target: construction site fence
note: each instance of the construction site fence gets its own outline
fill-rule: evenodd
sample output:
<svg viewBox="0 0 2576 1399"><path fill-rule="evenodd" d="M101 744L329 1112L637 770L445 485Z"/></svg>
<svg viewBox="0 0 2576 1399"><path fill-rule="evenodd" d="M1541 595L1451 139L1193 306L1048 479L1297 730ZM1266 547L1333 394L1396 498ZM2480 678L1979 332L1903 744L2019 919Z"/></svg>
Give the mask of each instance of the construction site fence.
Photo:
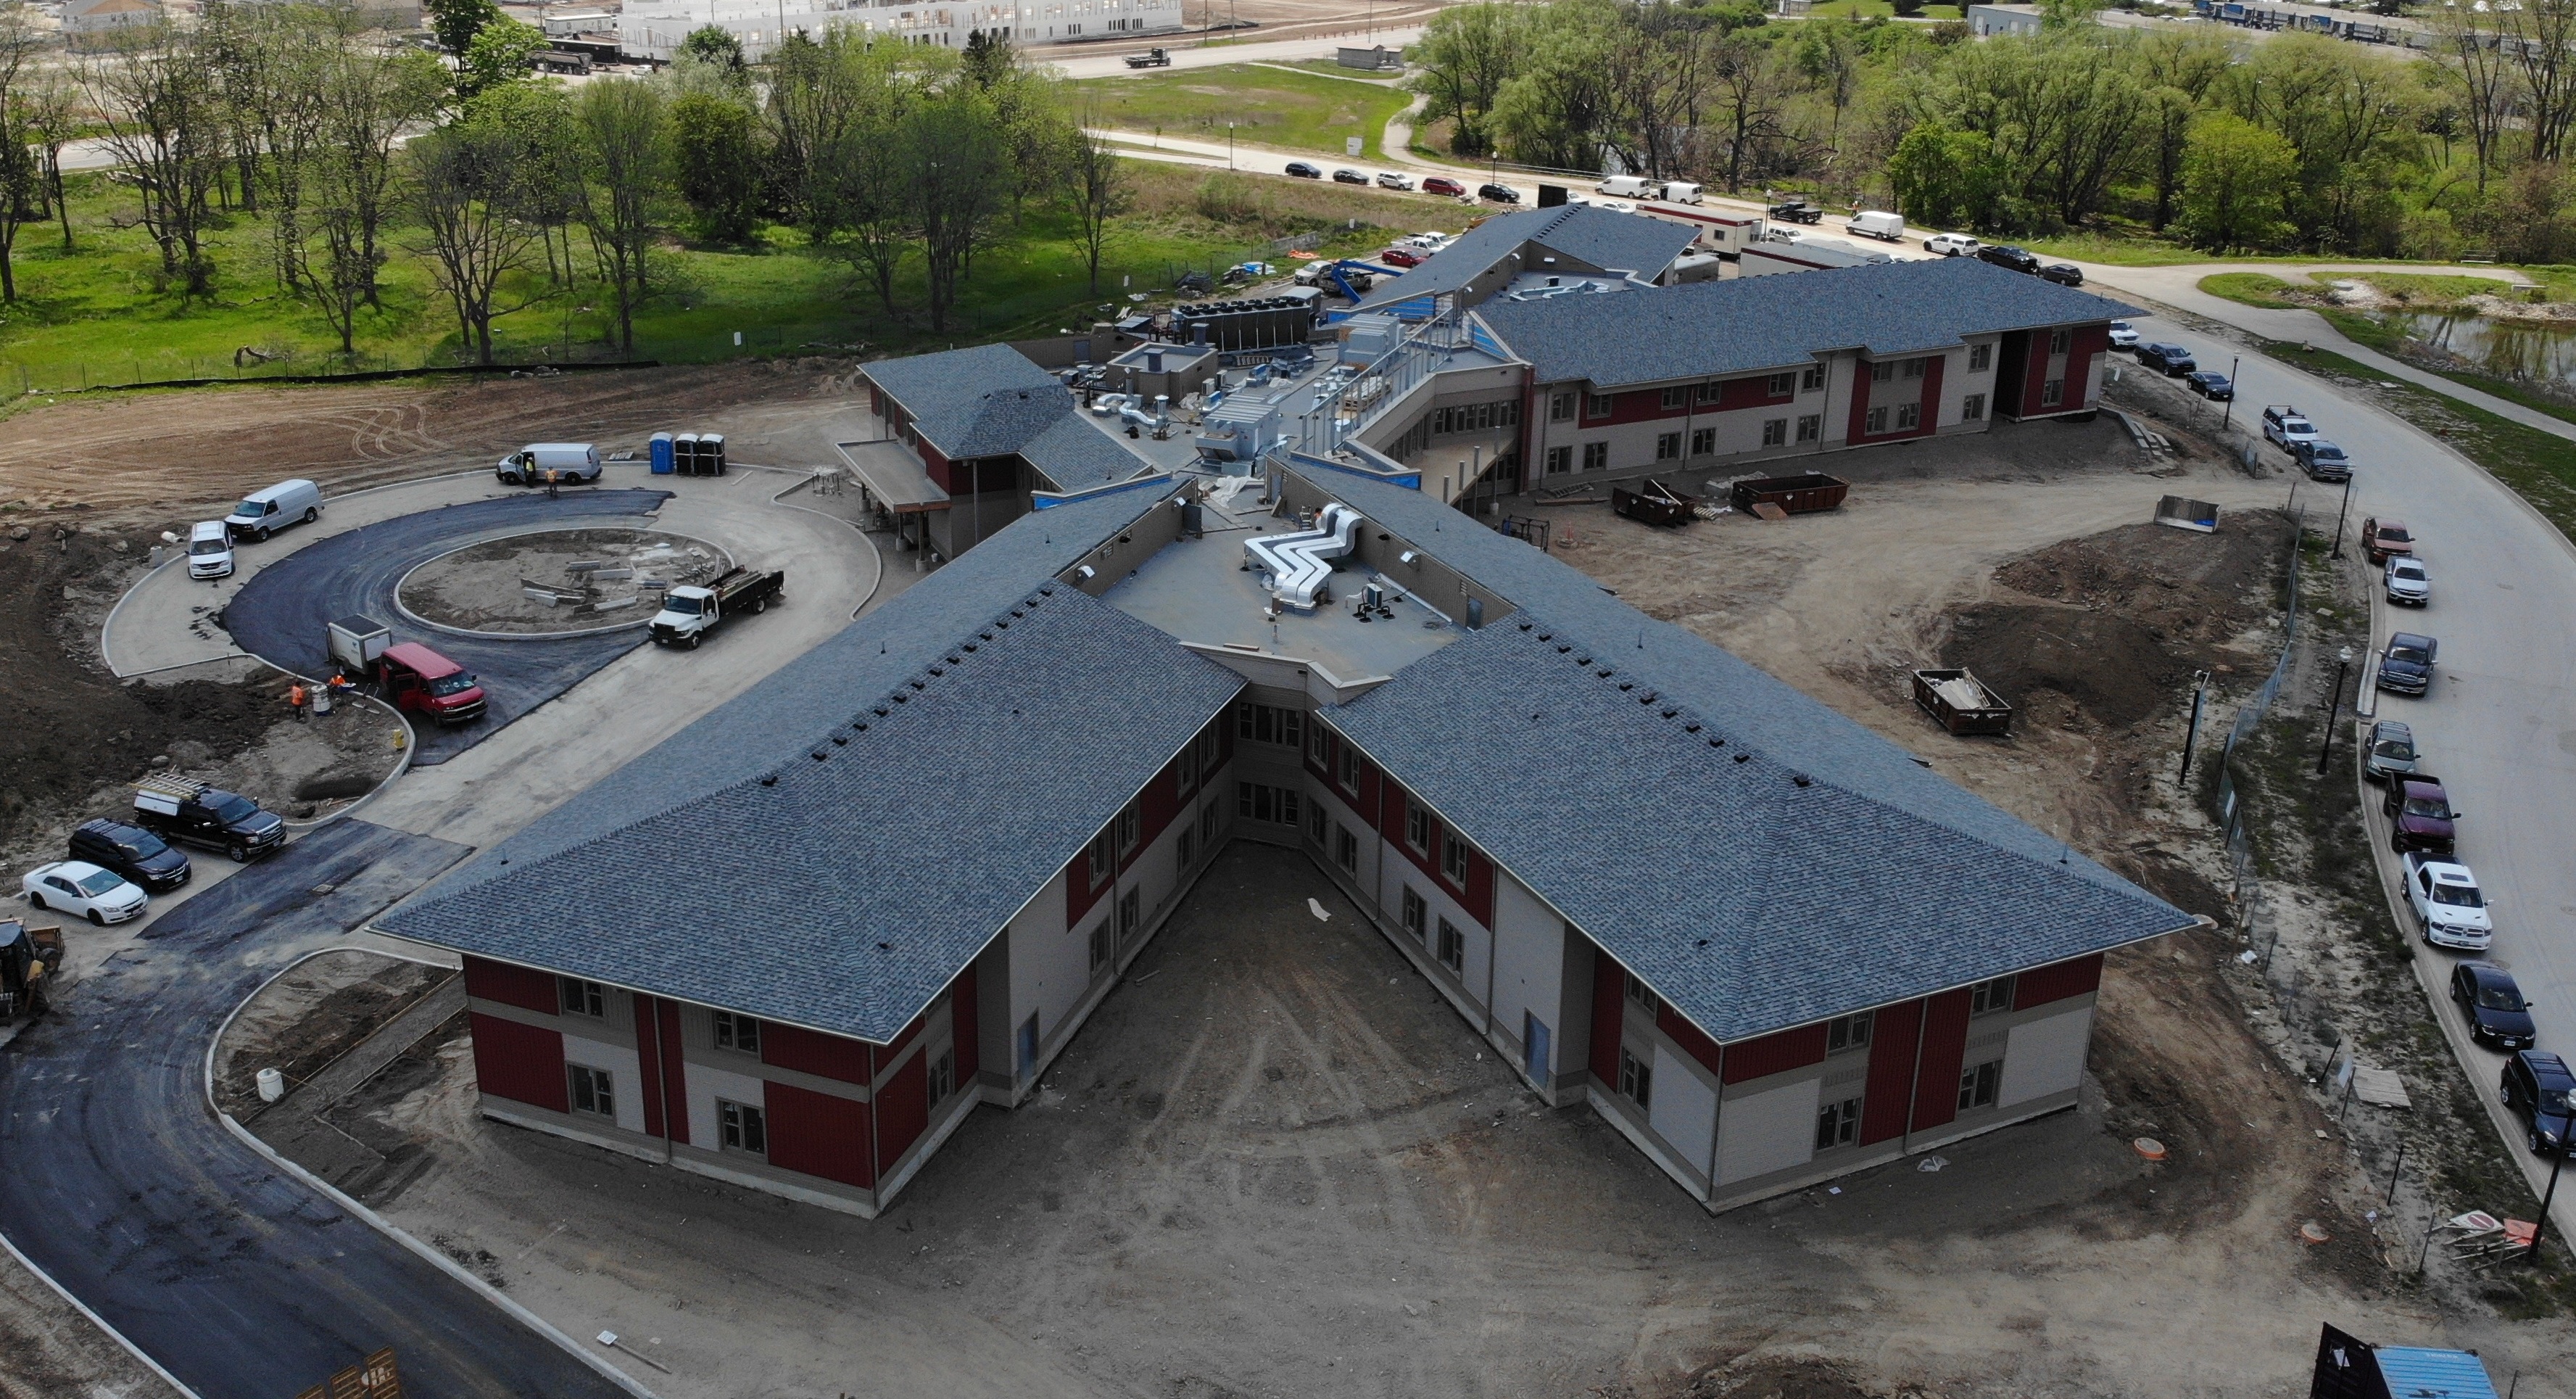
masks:
<svg viewBox="0 0 2576 1399"><path fill-rule="evenodd" d="M2277 660L2257 690L2239 709L2226 734L2218 760L2214 811L2223 831L2242 930L2247 940L2264 942L2268 972L2269 922L2262 905L2262 891L2254 875L2248 804L2231 763L2237 749L2267 716L2291 674L2301 637L2301 550L2305 513L2303 508L2290 520L2284 588L2284 636Z"/></svg>

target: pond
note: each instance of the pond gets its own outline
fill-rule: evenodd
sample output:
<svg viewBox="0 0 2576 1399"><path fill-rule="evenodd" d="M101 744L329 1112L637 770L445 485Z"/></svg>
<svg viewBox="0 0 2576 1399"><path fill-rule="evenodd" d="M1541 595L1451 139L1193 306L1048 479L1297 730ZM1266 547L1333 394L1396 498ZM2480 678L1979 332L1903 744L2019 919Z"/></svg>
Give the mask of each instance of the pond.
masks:
<svg viewBox="0 0 2576 1399"><path fill-rule="evenodd" d="M2388 314L2381 319L2416 341L2448 352L2500 377L2542 381L2576 391L2576 325L2548 325L2494 321L2482 316L2416 312Z"/></svg>

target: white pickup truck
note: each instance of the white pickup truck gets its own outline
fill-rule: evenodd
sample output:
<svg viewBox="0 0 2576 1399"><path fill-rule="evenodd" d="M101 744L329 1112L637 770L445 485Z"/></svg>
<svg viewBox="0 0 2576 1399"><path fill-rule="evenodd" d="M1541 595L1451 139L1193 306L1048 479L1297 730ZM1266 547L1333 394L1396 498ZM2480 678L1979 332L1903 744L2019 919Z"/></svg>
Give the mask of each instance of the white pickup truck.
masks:
<svg viewBox="0 0 2576 1399"><path fill-rule="evenodd" d="M2281 448L2294 454L2299 443L2318 441L2321 435L2312 423L2292 405L2266 405L2262 415L2264 437Z"/></svg>
<svg viewBox="0 0 2576 1399"><path fill-rule="evenodd" d="M2489 949L2494 931L2490 911L2471 870L2451 857L2415 852L2404 855L2407 896L2428 942L2437 947L2475 952Z"/></svg>

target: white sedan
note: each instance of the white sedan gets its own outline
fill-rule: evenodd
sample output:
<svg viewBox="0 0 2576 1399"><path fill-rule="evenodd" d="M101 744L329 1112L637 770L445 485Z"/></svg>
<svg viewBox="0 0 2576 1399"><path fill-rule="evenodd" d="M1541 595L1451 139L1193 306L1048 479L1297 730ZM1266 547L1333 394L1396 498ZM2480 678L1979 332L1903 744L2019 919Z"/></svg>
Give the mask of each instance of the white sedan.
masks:
<svg viewBox="0 0 2576 1399"><path fill-rule="evenodd" d="M122 922L142 914L148 901L144 890L111 871L86 862L66 861L43 865L22 878L22 890L32 907L81 914L94 924L103 925Z"/></svg>
<svg viewBox="0 0 2576 1399"><path fill-rule="evenodd" d="M1922 245L1926 250L1940 256L1974 256L1982 246L1977 238L1951 233L1940 233L1927 238Z"/></svg>

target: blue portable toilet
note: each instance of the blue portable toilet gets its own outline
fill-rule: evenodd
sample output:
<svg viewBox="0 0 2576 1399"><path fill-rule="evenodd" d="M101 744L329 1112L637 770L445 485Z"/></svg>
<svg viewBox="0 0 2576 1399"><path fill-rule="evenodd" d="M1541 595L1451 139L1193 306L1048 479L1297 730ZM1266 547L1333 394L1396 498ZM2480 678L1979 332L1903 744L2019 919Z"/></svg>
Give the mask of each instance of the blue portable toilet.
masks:
<svg viewBox="0 0 2576 1399"><path fill-rule="evenodd" d="M649 440L650 471L654 474L672 474L675 470L673 443L673 434L667 431L655 432Z"/></svg>

